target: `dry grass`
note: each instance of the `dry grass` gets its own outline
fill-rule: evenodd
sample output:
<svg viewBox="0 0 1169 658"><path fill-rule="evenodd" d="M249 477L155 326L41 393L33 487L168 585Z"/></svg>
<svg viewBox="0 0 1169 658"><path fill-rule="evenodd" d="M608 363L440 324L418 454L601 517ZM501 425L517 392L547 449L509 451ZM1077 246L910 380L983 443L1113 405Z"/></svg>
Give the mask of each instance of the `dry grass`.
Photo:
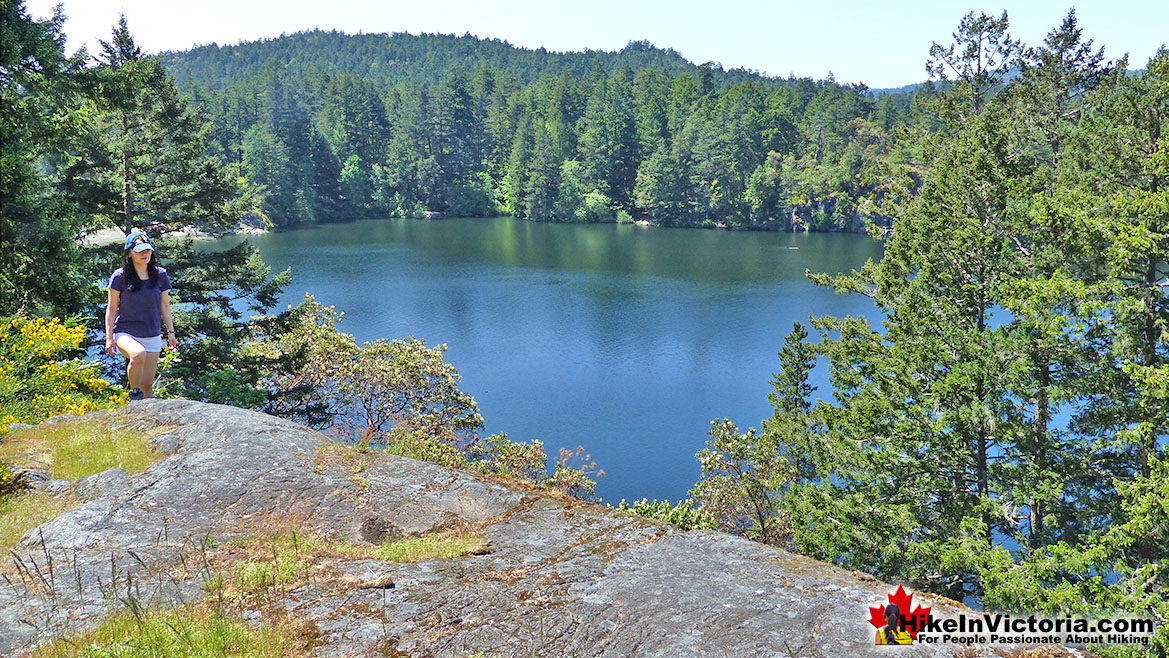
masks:
<svg viewBox="0 0 1169 658"><path fill-rule="evenodd" d="M265 601L273 603L291 591L313 582L346 581L332 566L339 562L363 559L373 559L388 562L411 562L435 559L451 559L466 555L481 554L488 546L478 526L463 525L450 530L384 543L378 546L351 543L341 538L325 536L306 527L293 504L284 509L279 509L252 520L237 530L234 537L223 545L206 550L202 558L191 562L207 565L206 572L216 574L205 582L204 588L216 598L234 607L255 607Z"/></svg>

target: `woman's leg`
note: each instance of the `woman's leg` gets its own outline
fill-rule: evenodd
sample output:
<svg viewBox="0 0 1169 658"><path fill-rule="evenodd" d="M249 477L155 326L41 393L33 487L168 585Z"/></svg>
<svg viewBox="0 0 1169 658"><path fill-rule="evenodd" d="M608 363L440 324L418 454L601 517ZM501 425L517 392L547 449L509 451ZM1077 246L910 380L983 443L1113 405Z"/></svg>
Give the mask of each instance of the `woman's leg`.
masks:
<svg viewBox="0 0 1169 658"><path fill-rule="evenodd" d="M141 365L138 374L140 379L138 388L142 390L144 399L153 397L152 392L153 383L156 375L157 366L160 356L160 352L143 352L140 357L141 359Z"/></svg>
<svg viewBox="0 0 1169 658"><path fill-rule="evenodd" d="M136 340L132 336L126 335L119 335L116 340L116 345L119 350L128 361L127 366L127 385L129 389L141 388L138 383L139 375L143 361L142 356L145 352L144 347Z"/></svg>
<svg viewBox="0 0 1169 658"><path fill-rule="evenodd" d="M116 344L118 348L128 360L127 371L128 388L142 390L144 399L152 396L152 387L156 372L159 356L159 352L147 352L141 343L132 336L126 335L120 335L117 340Z"/></svg>

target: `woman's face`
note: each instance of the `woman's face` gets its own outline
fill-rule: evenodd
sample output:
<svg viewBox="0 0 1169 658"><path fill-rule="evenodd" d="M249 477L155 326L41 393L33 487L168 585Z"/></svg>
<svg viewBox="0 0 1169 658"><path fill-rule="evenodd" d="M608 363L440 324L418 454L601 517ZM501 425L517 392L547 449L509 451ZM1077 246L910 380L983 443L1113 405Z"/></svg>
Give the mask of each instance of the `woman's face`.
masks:
<svg viewBox="0 0 1169 658"><path fill-rule="evenodd" d="M152 254L152 250L146 248L146 250L135 252L131 252L131 257L136 266L146 266L150 261Z"/></svg>

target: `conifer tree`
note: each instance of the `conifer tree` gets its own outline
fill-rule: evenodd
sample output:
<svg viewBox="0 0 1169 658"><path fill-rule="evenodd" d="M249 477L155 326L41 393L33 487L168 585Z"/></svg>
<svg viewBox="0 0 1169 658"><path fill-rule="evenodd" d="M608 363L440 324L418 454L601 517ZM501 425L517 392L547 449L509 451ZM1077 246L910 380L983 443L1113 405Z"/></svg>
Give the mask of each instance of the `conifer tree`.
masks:
<svg viewBox="0 0 1169 658"><path fill-rule="evenodd" d="M177 90L172 79L155 58L144 56L129 32L126 17L122 13L109 41L102 41L96 77L99 90L98 105L102 111L101 128L108 151L94 173L109 187L117 208L118 222L126 233L134 227L157 222L222 230L233 225L250 209L250 199L237 188L235 178L209 151L209 125Z"/></svg>
<svg viewBox="0 0 1169 658"><path fill-rule="evenodd" d="M75 283L85 272L75 238L95 228L94 218L80 207L89 192L86 176L90 152L97 147L90 135L87 115L82 109L83 52L71 57L65 55L64 16L58 8L50 19L37 21L29 15L22 0L0 4L0 139L0 316L16 313L72 315L86 302L86 290Z"/></svg>
<svg viewBox="0 0 1169 658"><path fill-rule="evenodd" d="M975 49L976 62L950 59L949 64L963 76L939 107L949 130L928 145L931 165L920 190L899 212L897 228L879 264L870 263L850 277L813 277L820 282L870 296L886 316L882 333L860 318L818 318L813 324L826 333L821 349L828 358L839 404L819 406L828 445L839 446L833 477L817 483L823 507L809 507L801 521L816 529L844 518L864 529L832 537L823 531L808 534L828 542L812 549L827 557L860 559L881 574L894 574L958 598L979 592L977 565L996 537L1010 532L1013 521L1005 504L1011 476L1000 467L1000 455L1012 453L1023 435L1010 398L1010 375L1020 367L1020 347L1009 327L995 320L994 313L1005 297L1004 286L1020 269L1011 241L1010 191L1017 176L1010 150L1006 104L983 94L967 92L988 83L982 69L987 52ZM1002 23L966 18L957 36L959 43L1013 44ZM1013 56L1001 49L994 57Z"/></svg>

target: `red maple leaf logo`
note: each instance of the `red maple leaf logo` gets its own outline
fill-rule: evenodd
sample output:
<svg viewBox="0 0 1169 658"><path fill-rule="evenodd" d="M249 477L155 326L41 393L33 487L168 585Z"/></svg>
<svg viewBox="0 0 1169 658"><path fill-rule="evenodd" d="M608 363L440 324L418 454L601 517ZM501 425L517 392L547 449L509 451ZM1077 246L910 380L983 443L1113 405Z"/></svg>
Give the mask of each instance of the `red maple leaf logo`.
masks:
<svg viewBox="0 0 1169 658"><path fill-rule="evenodd" d="M901 612L901 621L898 627L907 631L912 638L916 641L919 630L924 629L930 618L930 608L919 606L910 613L909 612L912 602L912 595L905 592L903 587L899 585L896 592L887 596L889 603L896 604ZM883 628L886 624L884 617L884 604L876 607L869 607L870 615L869 621L875 628Z"/></svg>

